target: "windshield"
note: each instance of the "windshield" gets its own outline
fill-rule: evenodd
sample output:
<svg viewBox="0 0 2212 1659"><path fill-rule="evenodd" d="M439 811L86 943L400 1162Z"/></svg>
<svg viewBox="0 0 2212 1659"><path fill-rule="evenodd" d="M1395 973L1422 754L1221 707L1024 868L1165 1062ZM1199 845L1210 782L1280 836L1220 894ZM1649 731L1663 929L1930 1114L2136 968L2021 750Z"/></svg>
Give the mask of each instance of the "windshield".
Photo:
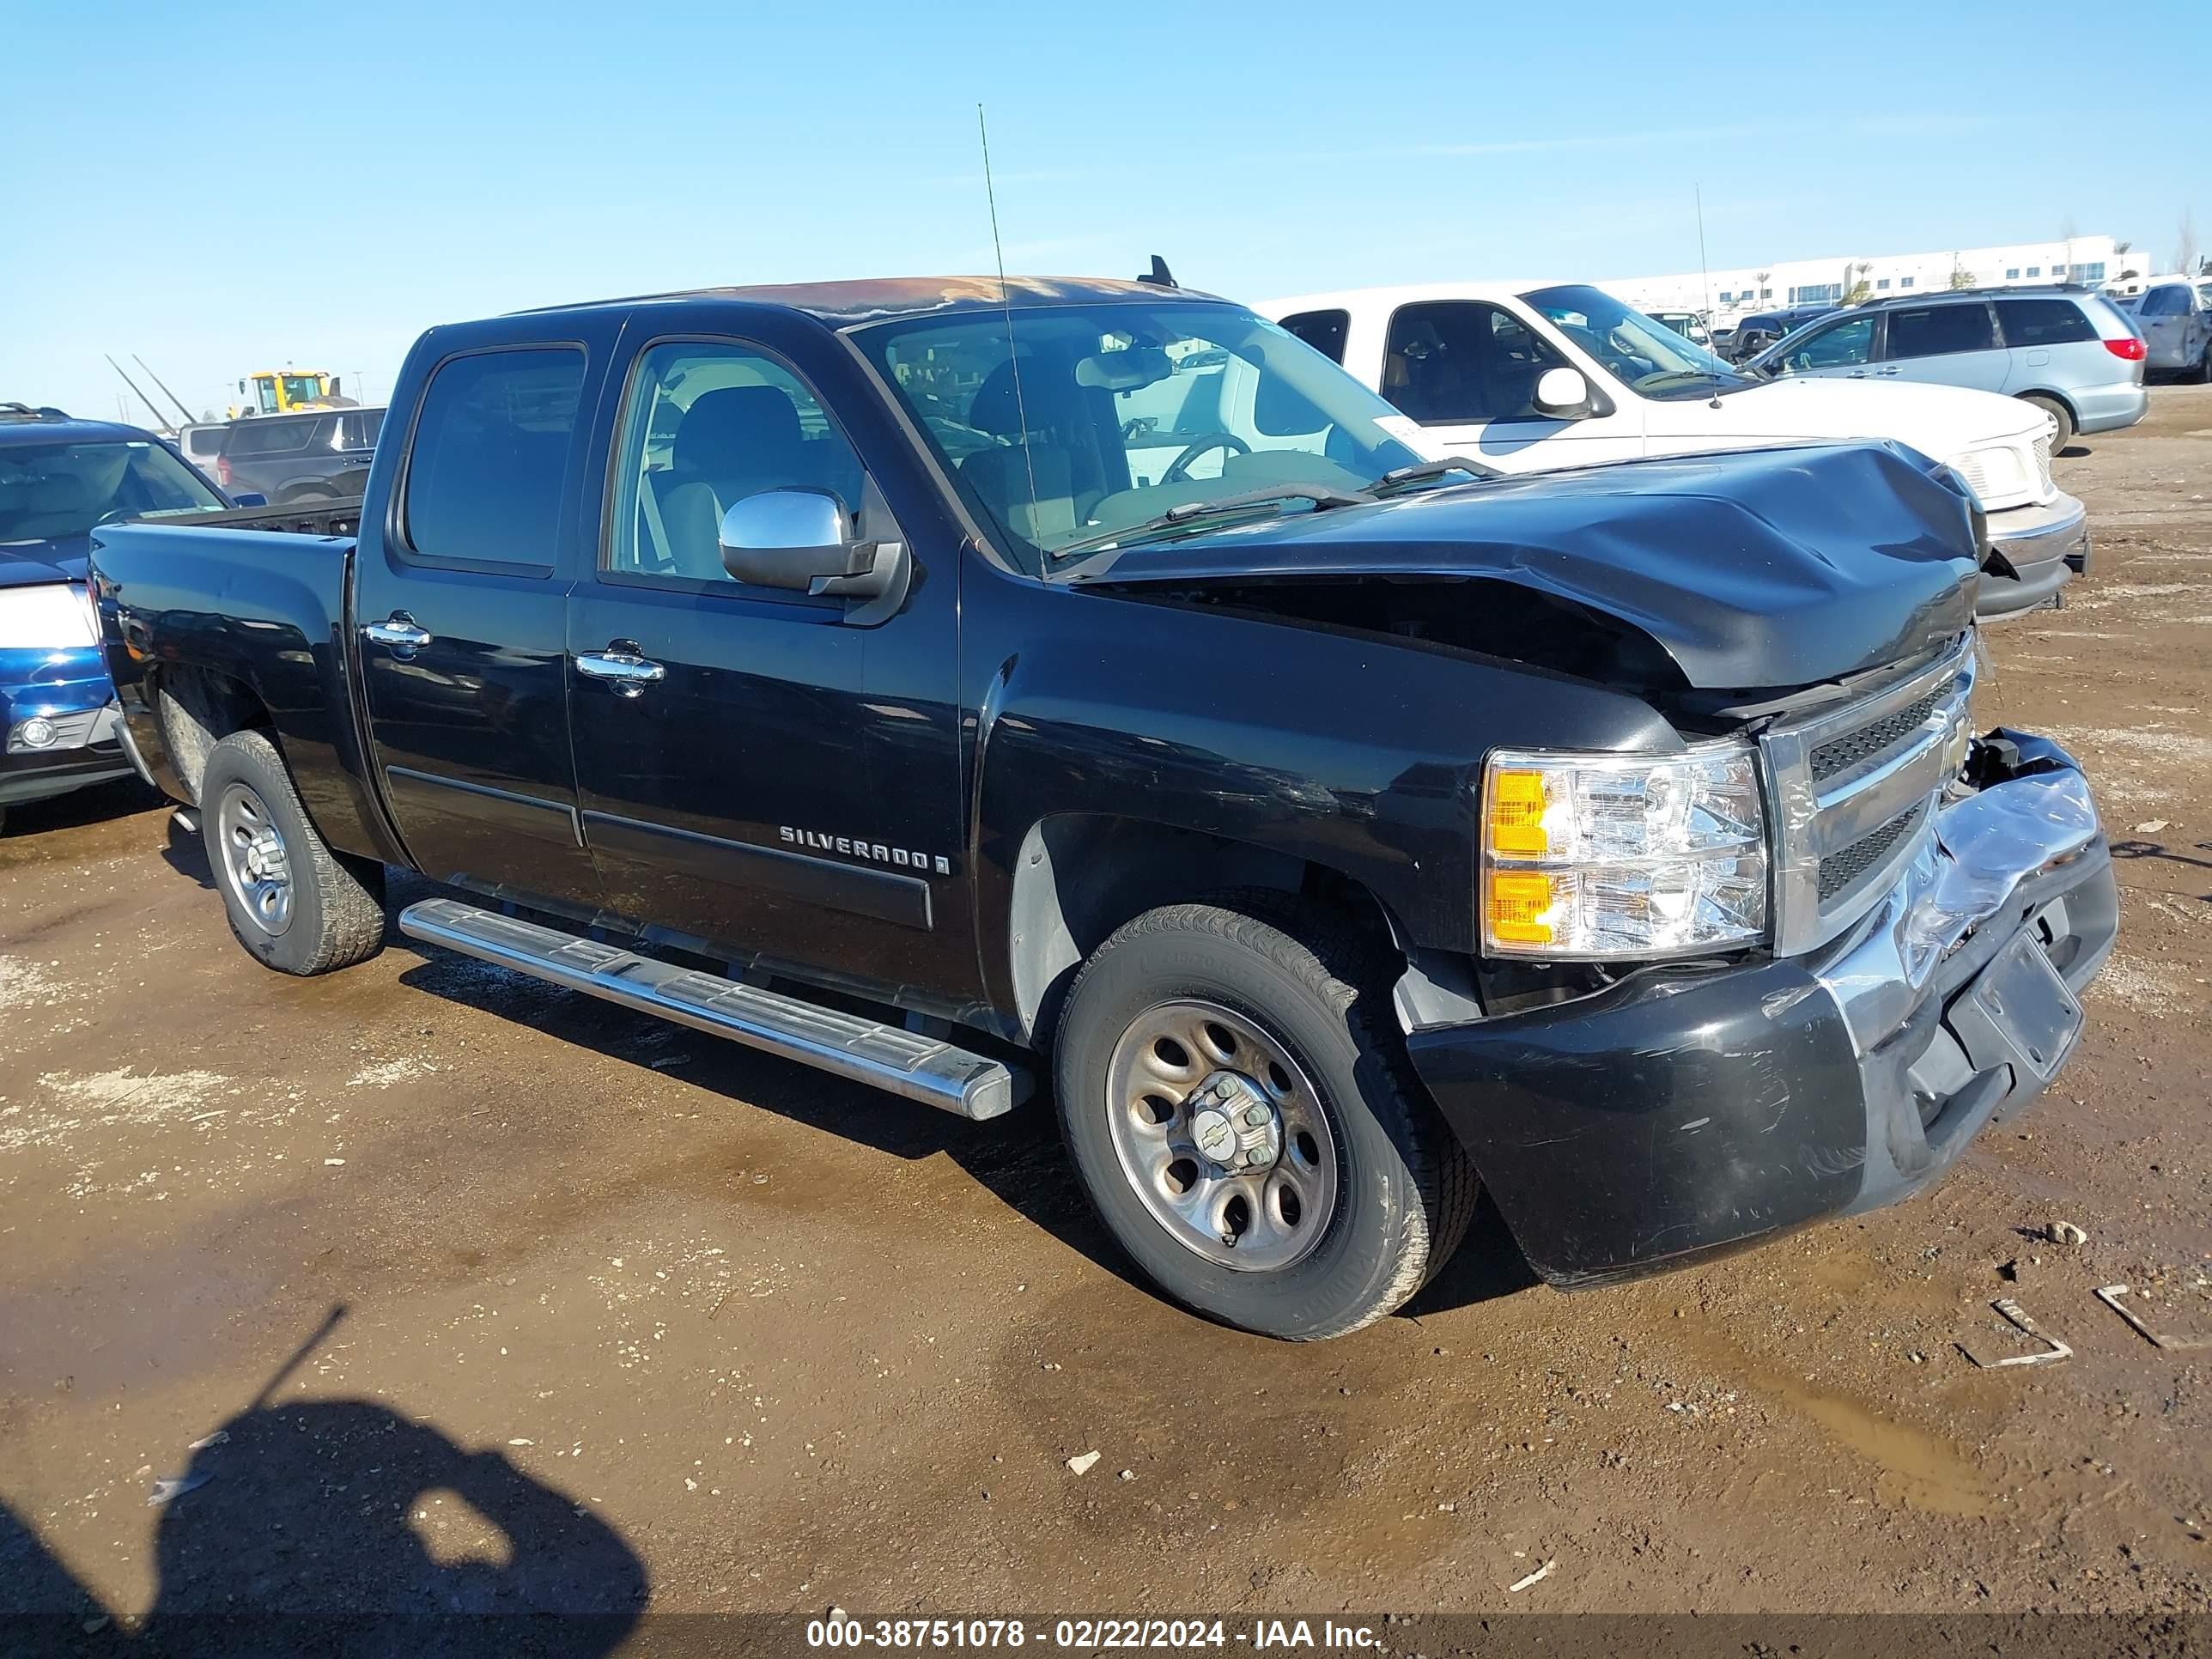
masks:
<svg viewBox="0 0 2212 1659"><path fill-rule="evenodd" d="M971 505L1019 547L1045 555L1187 507L1196 520L1147 532L1188 534L1205 527L1203 505L1277 486L1347 493L1423 458L1407 441L1414 424L1334 363L1280 328L1234 306L1168 301L1027 309L893 323L861 331L855 338L906 406ZM1310 511L1310 501L1283 500L1279 511Z"/></svg>
<svg viewBox="0 0 2212 1659"><path fill-rule="evenodd" d="M1753 384L1710 351L1599 289L1583 285L1567 285L1530 291L1520 297L1632 389L1646 397L1659 398L1700 397Z"/></svg>
<svg viewBox="0 0 2212 1659"><path fill-rule="evenodd" d="M78 537L100 524L222 507L226 504L163 445L148 440L79 441L0 446L0 544Z"/></svg>

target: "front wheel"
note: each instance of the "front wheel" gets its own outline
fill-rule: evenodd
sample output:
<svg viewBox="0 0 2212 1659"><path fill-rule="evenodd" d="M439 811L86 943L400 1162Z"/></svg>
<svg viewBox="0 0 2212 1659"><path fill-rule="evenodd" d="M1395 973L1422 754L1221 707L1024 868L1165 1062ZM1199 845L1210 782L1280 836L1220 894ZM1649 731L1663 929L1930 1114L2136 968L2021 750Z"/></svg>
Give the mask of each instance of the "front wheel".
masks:
<svg viewBox="0 0 2212 1659"><path fill-rule="evenodd" d="M203 774L199 793L204 846L234 935L265 966L292 975L315 975L364 960L380 949L385 925L381 866L339 854L330 848L308 820L280 753L265 734L250 729L228 735L211 750Z"/></svg>
<svg viewBox="0 0 2212 1659"><path fill-rule="evenodd" d="M1064 1139L1100 1217L1139 1267L1170 1297L1204 1316L1262 1334L1303 1341L1348 1334L1401 1305L1458 1246L1472 1214L1477 1188L1472 1167L1412 1075L1388 1005L1388 975L1373 950L1337 917L1290 911L1258 895L1236 904L1176 904L1128 922L1095 953L1070 988L1055 1050L1056 1093Z"/></svg>

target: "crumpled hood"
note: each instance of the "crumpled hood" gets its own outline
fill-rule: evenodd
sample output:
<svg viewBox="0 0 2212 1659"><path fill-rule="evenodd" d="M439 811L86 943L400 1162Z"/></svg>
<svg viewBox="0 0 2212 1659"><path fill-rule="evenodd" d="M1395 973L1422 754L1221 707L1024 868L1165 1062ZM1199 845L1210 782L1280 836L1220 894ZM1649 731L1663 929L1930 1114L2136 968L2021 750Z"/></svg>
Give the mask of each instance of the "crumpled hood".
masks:
<svg viewBox="0 0 2212 1659"><path fill-rule="evenodd" d="M0 544L0 588L67 581L82 582L87 579L90 539L88 535L21 543Z"/></svg>
<svg viewBox="0 0 2212 1659"><path fill-rule="evenodd" d="M2033 439L2046 419L2040 410L2017 399L1975 389L1914 382L1908 384L1814 376L1785 377L1725 395L1710 417L1714 437L1733 441L1763 436L1842 441L1895 441L1942 462L1968 449L2006 440Z"/></svg>
<svg viewBox="0 0 2212 1659"><path fill-rule="evenodd" d="M1261 586L1271 582L1442 581L1433 605L1480 605L1483 583L1509 582L1629 623L1656 642L1692 687L1714 690L1798 687L1897 662L1952 640L1971 625L1978 556L1972 502L1932 465L1893 444L1799 447L1664 459L1493 480L1359 507L1298 514L1102 555L1071 575L1072 585L1115 589Z"/></svg>

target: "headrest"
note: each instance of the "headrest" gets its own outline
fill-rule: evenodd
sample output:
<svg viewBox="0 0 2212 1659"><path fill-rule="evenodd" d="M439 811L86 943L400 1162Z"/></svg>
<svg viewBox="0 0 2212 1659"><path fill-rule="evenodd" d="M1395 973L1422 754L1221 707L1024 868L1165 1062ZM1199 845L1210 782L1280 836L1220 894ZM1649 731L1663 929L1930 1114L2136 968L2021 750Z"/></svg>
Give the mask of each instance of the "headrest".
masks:
<svg viewBox="0 0 2212 1659"><path fill-rule="evenodd" d="M755 467L797 455L803 441L797 409L786 392L771 385L748 385L720 388L704 392L692 403L677 429L672 448L672 461L677 471L710 471L735 465Z"/></svg>
<svg viewBox="0 0 2212 1659"><path fill-rule="evenodd" d="M1048 423L1048 411L1060 406L1059 391L1034 358L1023 367L1026 372L1017 388L1015 360L1009 359L988 372L970 404L967 425L1000 438L1018 439L1024 433L1024 415L1027 416L1029 430L1034 431Z"/></svg>

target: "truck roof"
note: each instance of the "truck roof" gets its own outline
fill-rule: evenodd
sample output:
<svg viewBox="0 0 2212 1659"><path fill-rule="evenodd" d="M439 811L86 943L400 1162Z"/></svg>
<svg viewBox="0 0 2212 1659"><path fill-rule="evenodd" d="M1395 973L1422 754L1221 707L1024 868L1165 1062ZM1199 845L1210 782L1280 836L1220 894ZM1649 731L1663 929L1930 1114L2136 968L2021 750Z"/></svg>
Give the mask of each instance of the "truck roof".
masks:
<svg viewBox="0 0 2212 1659"><path fill-rule="evenodd" d="M28 416L10 413L0 417L0 446L51 442L57 440L159 441L153 432L123 423L40 412Z"/></svg>
<svg viewBox="0 0 2212 1659"><path fill-rule="evenodd" d="M1062 305L1152 301L1174 297L1213 301L1218 296L1141 281L1087 277L967 276L942 276L860 279L789 284L709 287L532 309L511 314L539 315L615 306L720 301L793 312L840 326L922 315L1034 308Z"/></svg>

